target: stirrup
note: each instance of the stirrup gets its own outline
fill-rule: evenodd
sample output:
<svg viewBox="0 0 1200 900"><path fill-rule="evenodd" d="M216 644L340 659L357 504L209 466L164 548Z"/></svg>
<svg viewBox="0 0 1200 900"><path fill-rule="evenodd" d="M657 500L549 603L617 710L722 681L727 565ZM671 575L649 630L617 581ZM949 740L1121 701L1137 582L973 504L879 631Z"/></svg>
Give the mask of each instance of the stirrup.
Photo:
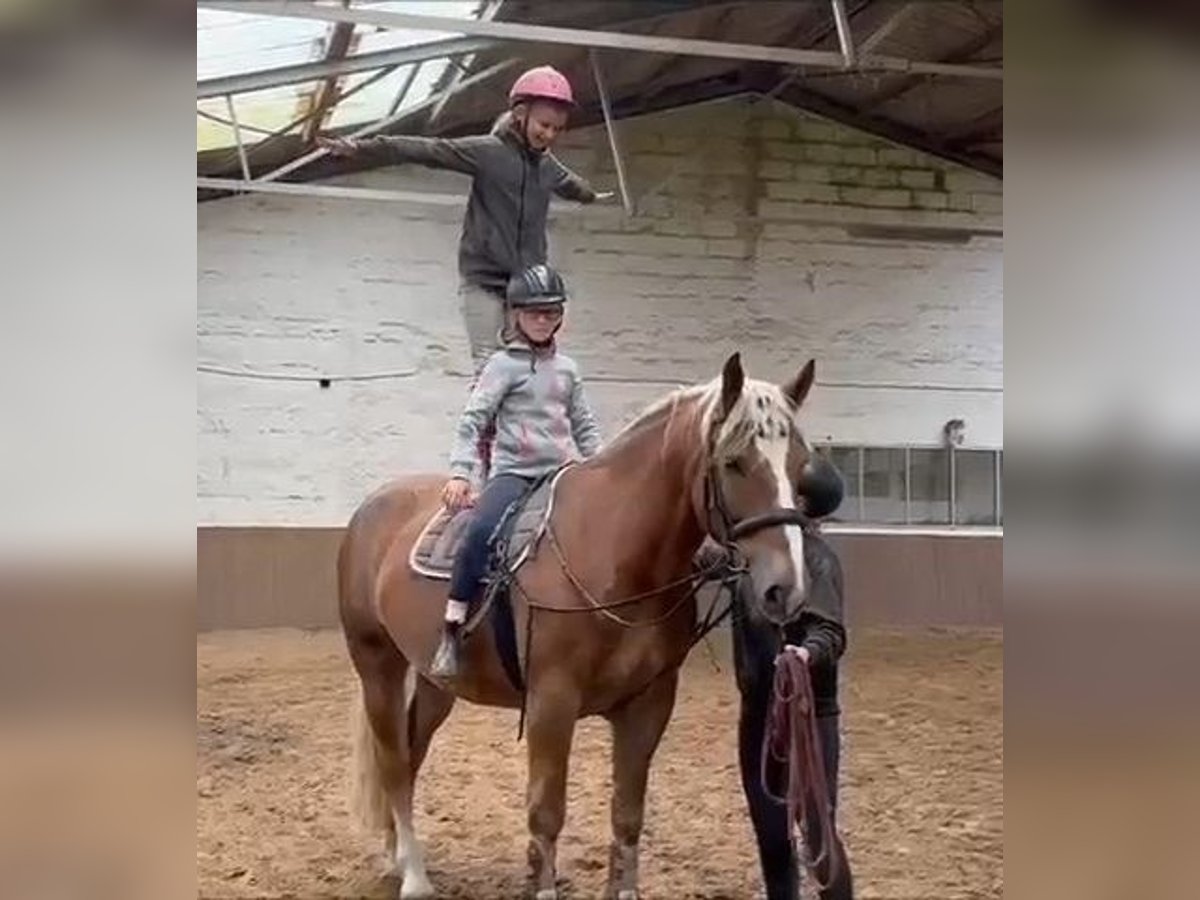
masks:
<svg viewBox="0 0 1200 900"><path fill-rule="evenodd" d="M449 679L455 678L459 673L459 650L461 623L444 623L441 638L430 667L430 673L433 677Z"/></svg>

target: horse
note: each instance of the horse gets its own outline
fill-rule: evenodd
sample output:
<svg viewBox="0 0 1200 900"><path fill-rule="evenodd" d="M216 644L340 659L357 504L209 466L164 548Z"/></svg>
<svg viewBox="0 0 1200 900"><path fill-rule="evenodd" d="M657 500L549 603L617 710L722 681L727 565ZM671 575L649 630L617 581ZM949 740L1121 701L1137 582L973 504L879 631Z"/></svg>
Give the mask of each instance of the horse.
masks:
<svg viewBox="0 0 1200 900"><path fill-rule="evenodd" d="M812 359L782 386L746 377L739 354L733 353L715 379L669 393L638 416L594 457L567 465L558 476L543 539L555 552L536 552L511 574L510 607L525 677L521 690L505 670L492 629L479 629L462 646L460 674L450 682L428 675L446 600L445 584L425 578L409 566L411 547L439 508L443 475L404 476L370 495L354 513L338 549L339 616L352 664L362 685L355 732L356 805L364 825L384 833L387 850L402 877L400 898L433 897L423 850L413 825L413 789L433 736L457 700L523 710L527 749L528 886L537 900L557 900L556 843L564 822L566 778L575 722L599 714L612 724L612 833L606 895L617 900L637 900L638 856L649 766L673 710L680 667L694 641L697 611L693 558L707 535L737 558L750 585L754 618L781 625L794 620L805 604L807 585L799 497L805 496L809 451L796 416L814 380Z"/></svg>

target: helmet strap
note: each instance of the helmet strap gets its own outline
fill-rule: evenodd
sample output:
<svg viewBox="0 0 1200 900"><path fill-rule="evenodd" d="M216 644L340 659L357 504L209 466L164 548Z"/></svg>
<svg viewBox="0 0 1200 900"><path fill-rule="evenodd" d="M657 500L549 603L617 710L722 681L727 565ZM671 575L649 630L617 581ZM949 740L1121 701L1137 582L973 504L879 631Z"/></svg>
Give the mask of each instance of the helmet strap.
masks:
<svg viewBox="0 0 1200 900"><path fill-rule="evenodd" d="M514 128L523 145L528 146L528 112L529 108L528 101L521 100L514 104L511 111Z"/></svg>
<svg viewBox="0 0 1200 900"><path fill-rule="evenodd" d="M528 152L538 154L542 151L534 150L529 135L529 115L533 100L523 99L514 104L512 108L513 119L517 126L517 133L522 145Z"/></svg>

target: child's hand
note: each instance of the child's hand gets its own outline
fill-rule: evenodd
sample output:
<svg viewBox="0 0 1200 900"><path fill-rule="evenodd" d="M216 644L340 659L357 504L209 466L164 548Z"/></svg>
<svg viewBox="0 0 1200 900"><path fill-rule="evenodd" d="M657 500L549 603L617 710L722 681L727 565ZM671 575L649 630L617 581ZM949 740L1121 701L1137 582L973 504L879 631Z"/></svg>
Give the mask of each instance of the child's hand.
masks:
<svg viewBox="0 0 1200 900"><path fill-rule="evenodd" d="M357 153L359 149L358 143L355 139L332 136L320 136L316 137L316 144L334 157L351 157Z"/></svg>
<svg viewBox="0 0 1200 900"><path fill-rule="evenodd" d="M442 492L442 501L445 508L451 512L455 512L474 505L476 498L469 482L462 478L451 478L445 485Z"/></svg>

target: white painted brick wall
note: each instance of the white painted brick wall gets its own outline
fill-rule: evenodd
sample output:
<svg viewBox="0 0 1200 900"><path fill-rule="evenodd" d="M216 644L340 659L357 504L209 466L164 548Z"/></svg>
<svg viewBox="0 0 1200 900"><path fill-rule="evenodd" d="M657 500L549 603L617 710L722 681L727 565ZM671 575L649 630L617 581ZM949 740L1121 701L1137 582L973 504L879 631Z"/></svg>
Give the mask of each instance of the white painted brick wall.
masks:
<svg viewBox="0 0 1200 900"><path fill-rule="evenodd" d="M812 439L875 444L935 443L947 418L965 418L970 445L1002 445L1002 244L998 238L978 238L964 245L866 240L824 222L997 225L1002 211L1000 182L781 107L737 100L693 107L620 123L620 136L635 196L661 184L629 220L616 207L559 210L552 221L551 254L568 278L575 295L562 344L581 363L602 422L610 433L675 382L688 383L715 376L728 352L741 348L753 375L783 379L811 355L818 363L818 383L805 419ZM467 382L466 339L457 313L455 256L462 207L260 196L205 203L199 207L199 358L222 367L310 375L397 372L405 377L318 387L315 382L278 382L198 375L199 520L225 524L341 524L366 493L399 471L441 470ZM358 173L343 183L466 194L463 177L412 166ZM559 155L604 188L616 185L603 131L589 129L570 135Z"/></svg>

